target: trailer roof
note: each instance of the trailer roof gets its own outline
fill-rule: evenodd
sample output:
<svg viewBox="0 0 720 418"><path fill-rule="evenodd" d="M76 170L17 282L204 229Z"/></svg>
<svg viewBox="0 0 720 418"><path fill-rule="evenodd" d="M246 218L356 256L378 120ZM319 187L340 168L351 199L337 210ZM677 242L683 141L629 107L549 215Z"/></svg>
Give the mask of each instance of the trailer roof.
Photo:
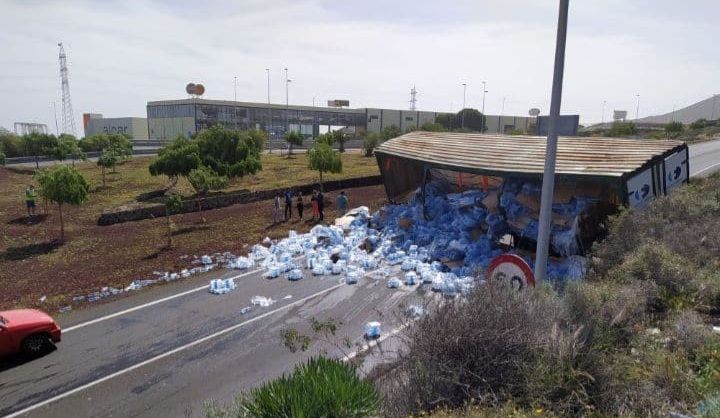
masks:
<svg viewBox="0 0 720 418"><path fill-rule="evenodd" d="M435 166L466 171L491 174L516 173L520 174L541 175L544 169L546 137L510 136L495 136L482 134L414 131L387 141L377 148L377 153L421 161ZM582 137L561 137L558 141L556 168L556 175L585 176L618 178L637 170L657 157L670 154L686 146L684 142L672 140L649 140L614 138Z"/></svg>

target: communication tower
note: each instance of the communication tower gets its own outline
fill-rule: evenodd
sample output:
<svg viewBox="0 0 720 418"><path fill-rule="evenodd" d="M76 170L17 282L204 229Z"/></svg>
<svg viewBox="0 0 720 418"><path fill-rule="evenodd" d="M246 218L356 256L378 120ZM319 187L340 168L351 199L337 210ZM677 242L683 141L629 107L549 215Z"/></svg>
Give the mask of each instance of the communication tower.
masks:
<svg viewBox="0 0 720 418"><path fill-rule="evenodd" d="M410 110L416 111L417 98L416 95L417 95L417 91L415 86L414 85L410 91L410 98L411 96L410 103Z"/></svg>
<svg viewBox="0 0 720 418"><path fill-rule="evenodd" d="M59 58L61 82L62 98L62 132L76 136L75 122L70 93L68 72L66 55L62 43L58 43L59 51Z"/></svg>

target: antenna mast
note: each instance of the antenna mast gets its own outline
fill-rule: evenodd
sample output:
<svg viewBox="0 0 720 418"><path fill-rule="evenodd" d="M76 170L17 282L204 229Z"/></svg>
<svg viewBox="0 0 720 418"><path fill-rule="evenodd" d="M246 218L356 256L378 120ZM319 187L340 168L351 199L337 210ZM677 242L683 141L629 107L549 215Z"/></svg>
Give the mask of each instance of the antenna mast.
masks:
<svg viewBox="0 0 720 418"><path fill-rule="evenodd" d="M76 132L74 116L70 94L68 73L66 53L65 52L62 43L58 43L59 51L59 58L61 82L62 98L62 132L76 136Z"/></svg>
<svg viewBox="0 0 720 418"><path fill-rule="evenodd" d="M410 110L415 111L416 109L417 99L416 94L417 96L417 91L415 86L414 85L410 91L410 98L411 96L410 103Z"/></svg>

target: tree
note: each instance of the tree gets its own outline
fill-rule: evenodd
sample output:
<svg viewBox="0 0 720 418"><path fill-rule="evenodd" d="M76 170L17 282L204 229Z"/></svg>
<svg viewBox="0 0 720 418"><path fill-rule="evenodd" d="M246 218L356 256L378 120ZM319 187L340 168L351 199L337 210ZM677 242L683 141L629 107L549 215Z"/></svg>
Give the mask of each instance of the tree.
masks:
<svg viewBox="0 0 720 418"><path fill-rule="evenodd" d="M80 148L77 140L74 136L67 134L62 134L57 138L57 142L50 152L50 156L57 160L62 161L66 160L68 157L72 158L73 167L76 159L86 160L85 154Z"/></svg>
<svg viewBox="0 0 720 418"><path fill-rule="evenodd" d="M457 121L456 115L451 113L441 113L436 116L436 123L440 124L444 129L448 131L452 131L456 128L460 127L460 125Z"/></svg>
<svg viewBox="0 0 720 418"><path fill-rule="evenodd" d="M344 146L346 141L346 137L343 131L341 130L335 130L330 133L330 135L332 135L334 141L332 142L338 143L339 147L339 152L343 153L345 150Z"/></svg>
<svg viewBox="0 0 720 418"><path fill-rule="evenodd" d="M334 145L335 141L335 136L331 133L327 133L319 134L315 141L317 143L324 143L332 147Z"/></svg>
<svg viewBox="0 0 720 418"><path fill-rule="evenodd" d="M458 114L456 118L460 123L455 128L461 128L463 127L471 131L484 132L486 129L486 125L485 116L481 112L476 109L468 108L461 110Z"/></svg>
<svg viewBox="0 0 720 418"><path fill-rule="evenodd" d="M672 121L665 125L664 129L665 131L668 135L673 134L677 134L681 133L684 129L684 125L680 122L676 121Z"/></svg>
<svg viewBox="0 0 720 418"><path fill-rule="evenodd" d="M629 136L635 135L637 132L636 125L632 122L625 122L617 121L612 124L611 130L610 128L608 135L612 137L616 137Z"/></svg>
<svg viewBox="0 0 720 418"><path fill-rule="evenodd" d="M320 181L320 190L323 191L323 172L338 173L342 172L342 162L340 153L334 150L330 146L325 143L316 143L312 148L308 150L308 156L309 168L319 171Z"/></svg>
<svg viewBox="0 0 720 418"><path fill-rule="evenodd" d="M225 176L220 176L212 170L206 167L201 167L192 170L187 177L189 182L195 190L197 194L204 196L211 190L219 190L225 188L228 183L228 178ZM202 212L201 198L197 198L198 207L198 211Z"/></svg>
<svg viewBox="0 0 720 418"><path fill-rule="evenodd" d="M370 157L373 155L375 148L381 143L382 136L378 133L371 133L366 136L363 142L363 148L365 157Z"/></svg>
<svg viewBox="0 0 720 418"><path fill-rule="evenodd" d="M399 136L403 133L400 129L400 128L395 125L390 125L392 126L388 126L383 129L381 134L382 140L388 140Z"/></svg>
<svg viewBox="0 0 720 418"><path fill-rule="evenodd" d="M110 168L114 169L118 162L118 157L113 150L108 150L102 152L97 161L97 165L101 167L102 175L102 183L105 187L105 177L106 169Z"/></svg>
<svg viewBox="0 0 720 418"><path fill-rule="evenodd" d="M286 133L284 138L288 142L289 146L288 159L292 155L293 145L301 146L303 142L303 136L299 132L295 131L291 131Z"/></svg>
<svg viewBox="0 0 720 418"><path fill-rule="evenodd" d="M75 169L62 164L54 167L40 171L36 176L39 186L39 194L48 201L57 203L61 227L60 242L64 241L64 223L62 209L64 204L68 204L77 206L85 202L88 197L90 186L82 175Z"/></svg>
<svg viewBox="0 0 720 418"><path fill-rule="evenodd" d="M35 132L22 136L23 148L25 155L34 157L36 165L36 168L39 168L39 156L41 156L50 153L52 149L54 149L57 143L57 139L54 135Z"/></svg>
<svg viewBox="0 0 720 418"><path fill-rule="evenodd" d="M132 142L129 136L122 134L112 134L108 135L104 134L99 134L83 138L79 143L80 148L85 152L98 151L113 150L118 157L124 159L130 157L132 154Z"/></svg>
<svg viewBox="0 0 720 418"><path fill-rule="evenodd" d="M22 139L13 133L0 133L0 151L4 152L7 157L19 157L24 155L23 148L23 143Z"/></svg>
<svg viewBox="0 0 720 418"><path fill-rule="evenodd" d="M171 219L171 214L177 213L181 211L183 205L181 196L174 194L170 194L166 196L165 203L166 218L167 232L167 248L171 248L173 245L172 233L173 231L173 223Z"/></svg>
<svg viewBox="0 0 720 418"><path fill-rule="evenodd" d="M216 125L199 133L193 142L197 143L201 164L211 169L220 175L226 176L230 179L256 173L262 169L260 158L266 136L257 131L235 131L224 129L221 125Z"/></svg>
<svg viewBox="0 0 720 418"><path fill-rule="evenodd" d="M6 156L4 152L2 151L0 151L0 165L4 166L6 163Z"/></svg>
<svg viewBox="0 0 720 418"><path fill-rule="evenodd" d="M436 132L441 132L446 131L445 127L442 124L438 123L429 122L425 122L421 127L420 129L423 131Z"/></svg>
<svg viewBox="0 0 720 418"><path fill-rule="evenodd" d="M157 156L149 166L150 174L154 176L161 175L166 175L171 181L171 189L177 182L178 176L182 176L187 177L191 171L201 166L201 161L197 142L188 139L183 136L179 136L159 151Z"/></svg>

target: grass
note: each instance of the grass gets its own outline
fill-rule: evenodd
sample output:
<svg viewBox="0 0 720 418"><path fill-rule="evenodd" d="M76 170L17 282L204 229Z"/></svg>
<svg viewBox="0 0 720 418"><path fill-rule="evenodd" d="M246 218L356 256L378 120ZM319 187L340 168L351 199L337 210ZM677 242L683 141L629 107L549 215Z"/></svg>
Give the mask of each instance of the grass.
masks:
<svg viewBox="0 0 720 418"><path fill-rule="evenodd" d="M313 224L296 221L271 225L269 201L173 216L175 247L166 251L159 251L166 242L166 219L152 219L101 227L96 223L101 211L128 204L141 204L137 199L163 189L169 181L165 176L151 177L147 168L152 158L134 158L118 166L117 173L106 173L106 185L102 187L101 170L92 162L75 164L92 186L88 202L78 207L64 206L66 242L59 246L52 244L59 235L59 223L56 207L38 202L38 213L46 214L29 223L25 215L24 186L32 182L34 169L0 168L0 283L4 284L0 297L0 309L19 307L42 307L49 310L68 303L72 296L98 290L102 286L127 286L133 279L146 278L155 270L176 271L185 268L194 255L211 254L218 251L230 251L240 255L247 252L247 246L260 241L266 236L274 238L286 235L288 230L307 231ZM304 153L289 159L278 155L263 155L264 170L256 175L235 180L226 190L261 190L309 183L317 180L317 173L307 169ZM343 155L345 173L326 176L332 179L373 175L379 173L375 159L348 152ZM347 190L352 205L367 205L375 209L385 201L381 186ZM327 221L331 223L334 216L334 193L328 193ZM182 178L178 185L180 192L190 196L193 192L189 184ZM53 301L52 306L37 303L42 295ZM180 259L187 254L191 259Z"/></svg>
<svg viewBox="0 0 720 418"><path fill-rule="evenodd" d="M153 157L141 157L132 159L117 167L117 173L106 173L106 187L102 186L101 170L92 162L76 164L77 167L95 189L92 203L105 209L136 201L142 194L161 189L170 182L166 176L151 176L147 168ZM271 155L265 154L262 157L263 170L255 175L234 179L223 192L230 192L244 190L255 191L296 186L320 181L318 173L307 168L306 154L300 153L289 158L275 154ZM328 181L340 179L379 175L376 159L363 157L359 152L347 152L342 154L343 172L336 174L324 174L324 180ZM180 178L176 187L177 192L185 196L194 195L194 190L186 178Z"/></svg>

